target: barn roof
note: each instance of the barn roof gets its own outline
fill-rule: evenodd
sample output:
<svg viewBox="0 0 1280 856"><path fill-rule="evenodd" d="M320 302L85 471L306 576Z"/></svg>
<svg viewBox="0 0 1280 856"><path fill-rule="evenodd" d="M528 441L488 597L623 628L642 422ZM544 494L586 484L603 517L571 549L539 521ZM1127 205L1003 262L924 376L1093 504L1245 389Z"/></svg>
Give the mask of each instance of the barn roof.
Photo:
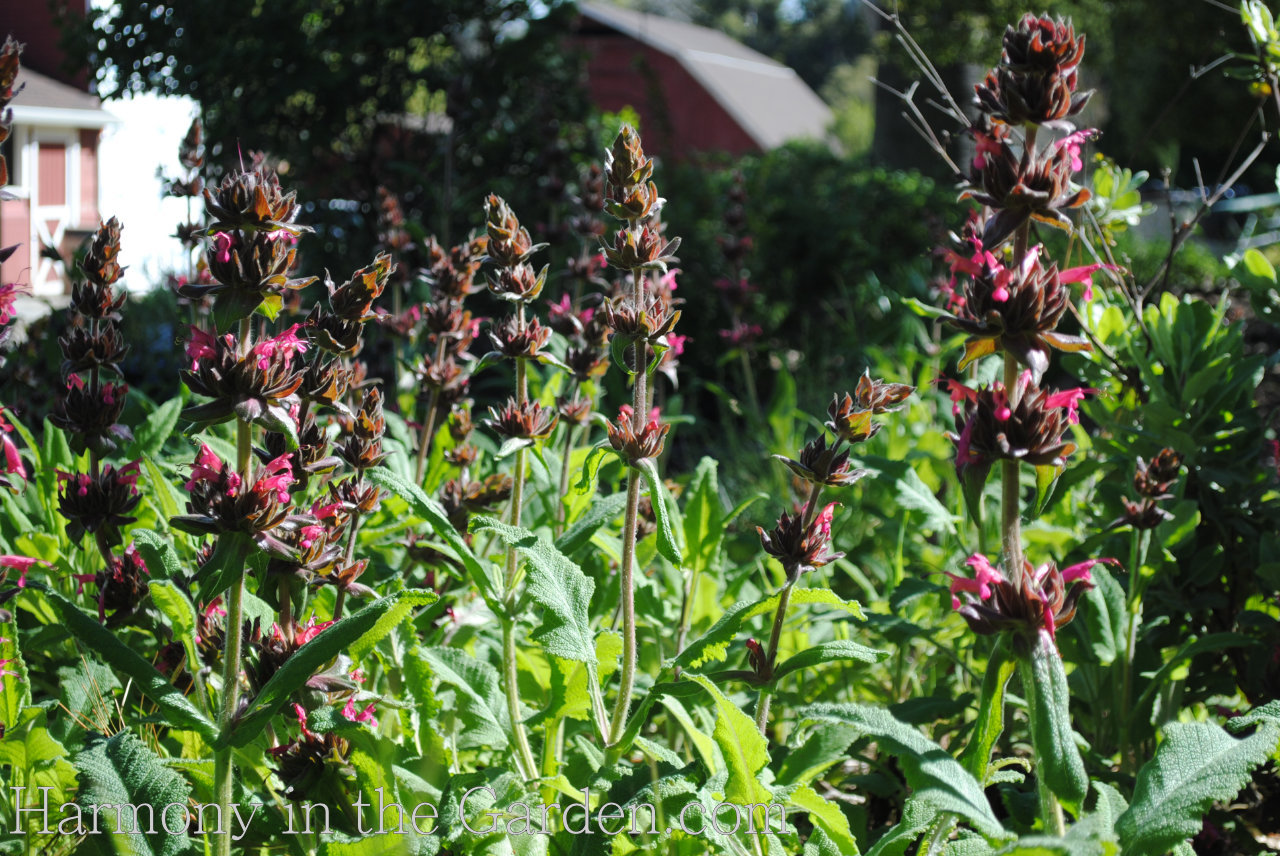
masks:
<svg viewBox="0 0 1280 856"><path fill-rule="evenodd" d="M19 72L17 83L23 87L12 102L13 118L16 123L85 128L101 128L115 121L115 117L101 108L100 100L92 94L63 83L24 67Z"/></svg>
<svg viewBox="0 0 1280 856"><path fill-rule="evenodd" d="M713 96L762 149L769 150L795 138L825 139L833 119L830 109L791 68L751 49L719 31L670 18L597 3L578 2L579 11L585 18L626 35L673 58Z"/></svg>

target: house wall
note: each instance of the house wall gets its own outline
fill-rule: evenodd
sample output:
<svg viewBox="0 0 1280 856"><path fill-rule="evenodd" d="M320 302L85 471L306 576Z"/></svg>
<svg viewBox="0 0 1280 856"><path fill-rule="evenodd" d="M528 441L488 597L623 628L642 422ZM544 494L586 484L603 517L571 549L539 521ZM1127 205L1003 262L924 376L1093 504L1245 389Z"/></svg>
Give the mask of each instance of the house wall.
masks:
<svg viewBox="0 0 1280 856"><path fill-rule="evenodd" d="M699 152L722 152L740 154L759 151L759 147L725 109L673 58L622 34L584 34L575 37L576 46L587 52L588 88L594 102L603 110L616 111L626 106L633 107L640 117L647 150L680 159L687 159Z"/></svg>
<svg viewBox="0 0 1280 856"><path fill-rule="evenodd" d="M75 249L99 224L98 193L98 151L99 131L90 129L48 128L14 125L14 163L10 165L12 185L9 189L17 198L0 203L0 246L22 245L0 268L0 280L29 284L36 295L61 294L66 288L64 265L40 258L39 249L42 244L54 244L65 259L69 258ZM39 216L33 219L32 210L39 211Z"/></svg>

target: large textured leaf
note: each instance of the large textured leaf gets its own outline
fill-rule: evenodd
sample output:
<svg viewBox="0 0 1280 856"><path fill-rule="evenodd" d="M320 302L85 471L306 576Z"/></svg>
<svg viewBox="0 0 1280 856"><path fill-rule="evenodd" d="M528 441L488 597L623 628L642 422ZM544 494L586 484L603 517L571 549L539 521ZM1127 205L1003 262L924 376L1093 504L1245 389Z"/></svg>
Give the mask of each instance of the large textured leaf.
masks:
<svg viewBox="0 0 1280 856"><path fill-rule="evenodd" d="M1204 815L1214 802L1230 800L1250 781L1254 769L1267 762L1280 741L1280 727L1272 721L1262 721L1253 735L1243 739L1233 738L1219 726L1209 723L1170 723L1165 727L1164 740L1151 760L1139 771L1131 805L1117 820L1116 827L1126 856L1160 856L1200 831Z"/></svg>
<svg viewBox="0 0 1280 856"><path fill-rule="evenodd" d="M775 594L756 602L739 602L724 613L720 620L701 637L688 645L675 659L671 666L683 669L696 669L711 661L721 661L725 659L727 649L747 621L765 614L775 614L780 596ZM828 605L842 610L860 619L864 617L859 604L854 601L846 601L827 589L814 589L794 588L791 594L790 605Z"/></svg>
<svg viewBox="0 0 1280 856"><path fill-rule="evenodd" d="M152 580L163 579L181 579L184 575L182 564L170 540L156 532L144 529L134 529L131 533L135 546L146 564L149 575Z"/></svg>
<svg viewBox="0 0 1280 856"><path fill-rule="evenodd" d="M159 454L165 442L173 433L183 406L182 397L173 397L150 414L142 424L135 429L133 441L126 456L130 458L153 458Z"/></svg>
<svg viewBox="0 0 1280 856"><path fill-rule="evenodd" d="M437 680L455 690L456 703L452 712L459 719L461 727L457 733L457 745L462 748L487 747L501 749L507 747L510 722L497 670L490 664L477 660L459 649L442 648L419 648L419 654Z"/></svg>
<svg viewBox="0 0 1280 856"><path fill-rule="evenodd" d="M186 813L189 791L184 779L168 767L130 731L122 731L109 738L94 734L74 760L82 783L77 803L83 808L86 827L92 828L93 806L99 806L97 817L103 834L110 833L111 850L131 856L174 856L189 850L191 842L186 833ZM233 817L223 818L224 828L231 832L238 831Z"/></svg>
<svg viewBox="0 0 1280 856"><path fill-rule="evenodd" d="M91 652L100 657L113 668L131 678L140 691L152 701L171 725L192 730L211 740L217 732L214 726L196 707L153 666L109 631L57 592L46 590L45 595L61 617L67 630Z"/></svg>
<svg viewBox="0 0 1280 856"><path fill-rule="evenodd" d="M187 658L187 669L194 671L201 667L195 643L195 632L197 625L196 610L185 593L173 582L163 579L154 579L147 583L152 600L169 621L175 639L181 643Z"/></svg>
<svg viewBox="0 0 1280 856"><path fill-rule="evenodd" d="M912 467L907 467L895 483L895 498L901 507L924 513L922 524L925 529L936 532L954 533L957 518L941 503Z"/></svg>
<svg viewBox="0 0 1280 856"><path fill-rule="evenodd" d="M392 491L409 503L414 513L423 518L463 565L471 579L490 606L494 607L501 601L501 583L492 564L478 559L450 522L443 508L416 485L383 468L375 468L366 472L366 479Z"/></svg>
<svg viewBox="0 0 1280 856"><path fill-rule="evenodd" d="M67 750L49 731L45 709L37 707L27 707L7 722L4 738L0 742L0 767L7 766L16 771L26 771L25 785L28 789L21 799L24 804L40 805L44 801L40 787L49 787L47 799L55 807L71 797L75 789L75 771L67 760ZM16 800L17 796L5 779L6 800Z"/></svg>
<svg viewBox="0 0 1280 856"><path fill-rule="evenodd" d="M1078 817L1088 788L1088 777L1072 731L1069 708L1070 696L1066 675L1056 644L1042 631L1028 658L1019 658L1018 666L1032 726L1031 737L1036 756L1036 772L1055 795Z"/></svg>
<svg viewBox="0 0 1280 856"><path fill-rule="evenodd" d="M687 674L688 678L701 685L711 696L715 703L716 722L712 737L721 751L728 773L724 801L739 806L771 802L772 794L759 782L759 774L769 763L768 745L766 739L752 719L735 704L729 701L711 680L701 675Z"/></svg>
<svg viewBox="0 0 1280 856"><path fill-rule="evenodd" d="M857 843L849 826L848 820L839 806L821 796L810 787L804 786L793 792L790 797L790 802L808 813L813 824L824 831L827 835L839 848L838 852L851 855L859 853Z"/></svg>
<svg viewBox="0 0 1280 856"><path fill-rule="evenodd" d="M624 491L607 496L597 498L585 514L573 523L555 542L556 549L565 555L569 555L588 544L597 530L610 521L622 514L625 509L627 496Z"/></svg>
<svg viewBox="0 0 1280 856"><path fill-rule="evenodd" d="M797 710L796 719L841 722L856 726L863 734L874 739L882 752L894 756L902 768L915 799L924 800L940 809L960 816L989 838L1002 839L1007 835L991 810L980 783L944 750L911 727L895 719L884 709L854 703L834 704L825 703L805 706Z"/></svg>
<svg viewBox="0 0 1280 856"><path fill-rule="evenodd" d="M438 598L434 593L422 590L405 590L372 602L359 611L330 626L304 645L281 666L253 700L229 733L220 735L216 745L243 746L260 733L267 722L284 705L290 695L302 687L308 679L343 651L348 651L355 660L369 651L414 608L433 604Z"/></svg>
<svg viewBox="0 0 1280 856"><path fill-rule="evenodd" d="M564 659L595 665L597 661L593 633L587 611L595 585L578 566L564 556L545 538L523 528L510 526L491 517L480 516L473 519L471 526L473 531L492 530L507 547L515 548L528 559L530 568L527 588L529 596L544 609L542 626L532 634L549 653Z"/></svg>

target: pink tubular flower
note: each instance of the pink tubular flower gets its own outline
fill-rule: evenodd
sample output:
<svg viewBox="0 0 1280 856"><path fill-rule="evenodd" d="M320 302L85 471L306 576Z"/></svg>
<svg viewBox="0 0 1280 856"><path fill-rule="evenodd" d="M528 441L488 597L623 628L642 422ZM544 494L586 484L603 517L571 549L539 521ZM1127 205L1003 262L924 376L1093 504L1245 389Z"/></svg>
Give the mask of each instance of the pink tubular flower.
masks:
<svg viewBox="0 0 1280 856"><path fill-rule="evenodd" d="M963 403L977 400L977 391L959 381L947 378L939 378L934 382L949 393L952 404L952 412L954 416L959 414Z"/></svg>
<svg viewBox="0 0 1280 856"><path fill-rule="evenodd" d="M190 337L185 347L185 354L192 360L191 371L196 372L199 367L199 361L208 358L217 356L217 340L214 335L198 327L190 325Z"/></svg>
<svg viewBox="0 0 1280 856"><path fill-rule="evenodd" d="M28 286L15 283L0 284L0 325L7 325L14 317L13 305L19 295L29 293L30 290Z"/></svg>
<svg viewBox="0 0 1280 856"><path fill-rule="evenodd" d="M988 600L992 594L992 585L1005 581L998 569L994 567L983 554L974 554L964 563L974 571L974 579L966 578L956 574L945 572L951 581L950 592L952 596L952 608L959 610L962 604L957 594L964 592L975 594L982 600Z"/></svg>
<svg viewBox="0 0 1280 856"><path fill-rule="evenodd" d="M305 624L298 627L295 633L295 643L300 646L310 642L324 630L335 623L331 621L316 622L314 615Z"/></svg>
<svg viewBox="0 0 1280 856"><path fill-rule="evenodd" d="M295 324L276 336L260 343L253 348L253 354L257 359L258 369L265 370L268 366L271 358L278 353L282 356L286 370L288 368L295 353L300 354L307 350L307 343L296 335L300 325Z"/></svg>
<svg viewBox="0 0 1280 856"><path fill-rule="evenodd" d="M1092 388L1077 388L1063 391L1048 396L1045 403L1047 407L1063 407L1067 409L1069 424L1079 424L1078 410L1080 401L1088 394L1097 394L1099 390Z"/></svg>
<svg viewBox="0 0 1280 856"><path fill-rule="evenodd" d="M676 276L682 272L679 268L671 268L659 278L659 286L673 292L677 289Z"/></svg>
<svg viewBox="0 0 1280 856"><path fill-rule="evenodd" d="M226 468L225 464L206 444L202 444L192 469L192 476L184 486L186 490L193 490L200 481L217 481L221 476ZM228 485L227 495L235 496L241 483L241 479L237 473L231 471L228 475Z"/></svg>
<svg viewBox="0 0 1280 856"><path fill-rule="evenodd" d="M671 356L678 357L684 352L686 342L688 337L683 335L668 333L667 340Z"/></svg>
<svg viewBox="0 0 1280 856"><path fill-rule="evenodd" d="M1105 564L1113 566L1120 566L1120 561L1114 558L1099 558L1085 561L1062 569L1061 574L1064 585L1078 580L1087 583L1091 583L1090 569L1097 564Z"/></svg>
<svg viewBox="0 0 1280 856"><path fill-rule="evenodd" d="M16 445L8 435L15 429L3 417L4 408L0 405L0 444L3 455L3 461L0 465L0 473L17 475L25 480L27 474Z"/></svg>
<svg viewBox="0 0 1280 856"><path fill-rule="evenodd" d="M289 501L288 487L294 483L291 460L293 453L285 453L265 465L264 474L255 483L252 490L256 493L275 492L279 502L284 503Z"/></svg>
<svg viewBox="0 0 1280 856"><path fill-rule="evenodd" d="M317 539L323 537L326 531L324 527L319 525L308 525L302 527L300 531L301 537L298 545L304 550L310 549Z"/></svg>
<svg viewBox="0 0 1280 856"><path fill-rule="evenodd" d="M9 568L19 572L18 587L24 589L27 575L32 566L37 564L50 565L45 561L27 557L12 555L0 555L0 567Z"/></svg>
<svg viewBox="0 0 1280 856"><path fill-rule="evenodd" d="M1055 152L1063 148L1067 148L1071 161L1071 168L1073 172L1078 172L1084 167L1080 154L1081 147L1086 143L1095 138L1099 132L1095 129L1085 129L1071 134L1053 143L1053 148Z"/></svg>
<svg viewBox="0 0 1280 856"><path fill-rule="evenodd" d="M1077 283L1084 283L1083 298L1088 301L1093 299L1092 274L1101 269L1116 271L1120 270L1117 266L1108 264L1093 264L1068 269L1060 272L1059 277L1060 282L1064 284Z"/></svg>
<svg viewBox="0 0 1280 856"><path fill-rule="evenodd" d="M371 703L361 711L356 711L355 699L353 695L347 701L341 712L342 716L352 722L376 724L377 720L374 714L375 706Z"/></svg>
<svg viewBox="0 0 1280 856"><path fill-rule="evenodd" d="M217 232L214 236L215 259L219 262L225 263L230 262L231 252L235 242L232 236L225 232Z"/></svg>

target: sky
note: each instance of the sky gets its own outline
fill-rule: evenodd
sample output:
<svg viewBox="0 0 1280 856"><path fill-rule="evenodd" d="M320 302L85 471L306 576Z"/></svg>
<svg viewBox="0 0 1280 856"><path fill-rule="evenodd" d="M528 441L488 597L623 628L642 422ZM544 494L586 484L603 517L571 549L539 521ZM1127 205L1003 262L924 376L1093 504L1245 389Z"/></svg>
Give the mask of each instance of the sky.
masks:
<svg viewBox="0 0 1280 856"><path fill-rule="evenodd" d="M187 200L163 197L163 183L157 175L158 167L171 177L179 177L178 148L196 111L190 99L146 95L104 102L102 107L119 120L104 129L100 145L100 213L104 219L115 216L123 223L121 259L125 266L124 283L131 290L142 291L164 284L167 272L186 270L186 260L180 244L173 236L176 226L187 219Z"/></svg>

